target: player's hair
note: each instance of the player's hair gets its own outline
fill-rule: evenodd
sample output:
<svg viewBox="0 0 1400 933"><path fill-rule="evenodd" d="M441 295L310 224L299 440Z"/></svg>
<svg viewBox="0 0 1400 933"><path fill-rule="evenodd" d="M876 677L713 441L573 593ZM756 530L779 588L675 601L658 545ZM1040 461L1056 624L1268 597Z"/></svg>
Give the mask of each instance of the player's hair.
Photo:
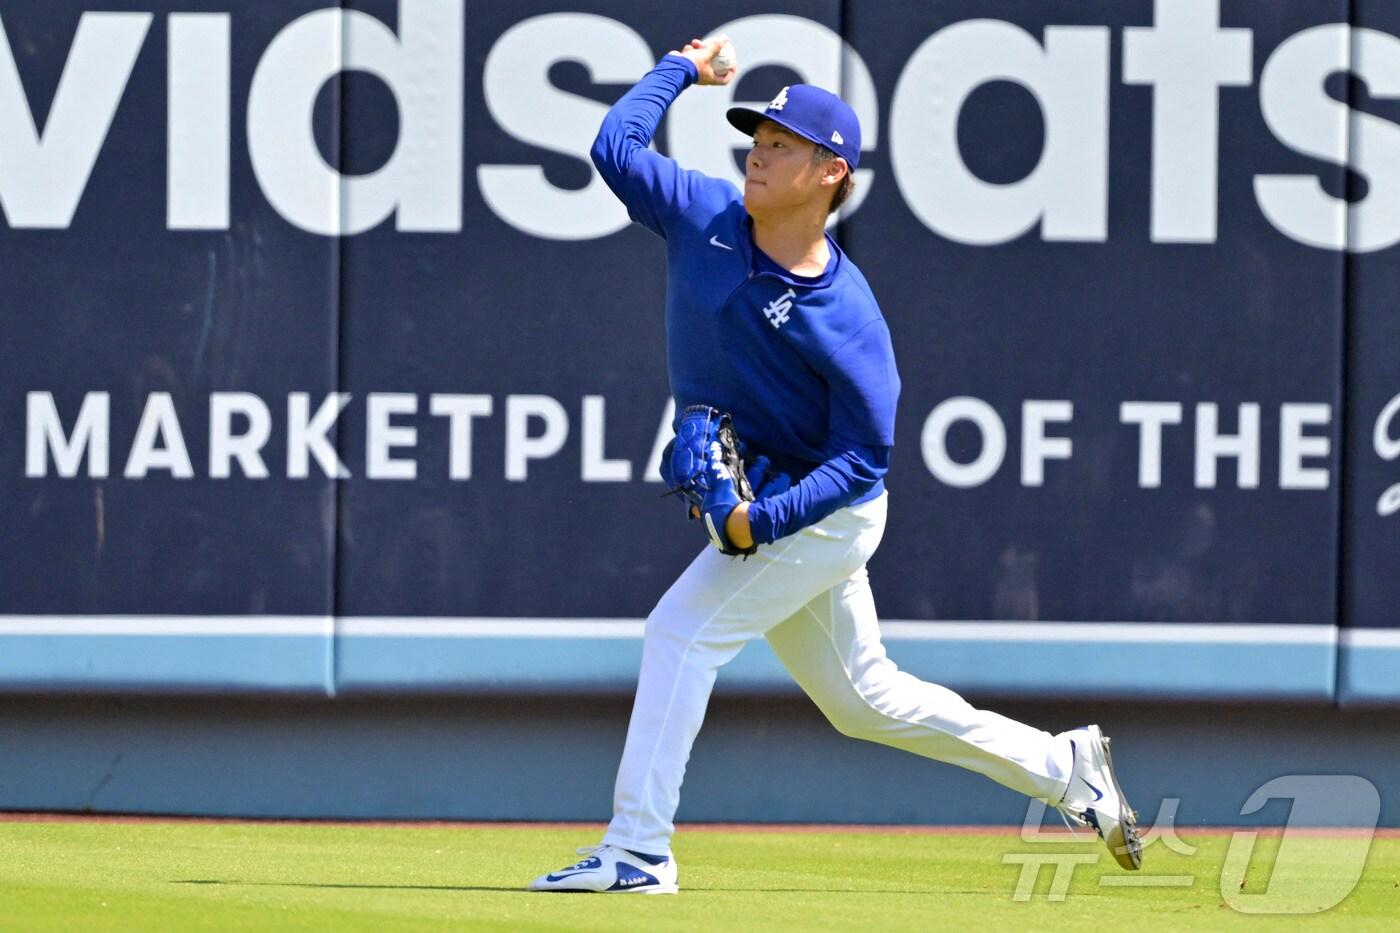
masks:
<svg viewBox="0 0 1400 933"><path fill-rule="evenodd" d="M848 170L837 189L833 194L828 210L828 214L834 213L851 195L855 186L853 174L848 165ZM836 152L822 145L817 145L814 152L813 161L818 164L840 157Z"/></svg>

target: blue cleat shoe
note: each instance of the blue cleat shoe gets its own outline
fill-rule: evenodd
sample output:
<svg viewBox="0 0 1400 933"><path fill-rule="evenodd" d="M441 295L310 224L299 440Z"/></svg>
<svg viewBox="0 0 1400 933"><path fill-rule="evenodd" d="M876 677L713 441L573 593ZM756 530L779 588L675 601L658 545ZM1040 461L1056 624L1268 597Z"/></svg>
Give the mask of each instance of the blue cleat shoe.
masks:
<svg viewBox="0 0 1400 933"><path fill-rule="evenodd" d="M1110 750L1110 742L1098 725L1090 725L1064 734L1073 748L1073 770L1065 796L1057 807L1069 822L1094 829L1105 843L1119 866L1130 871L1141 868L1141 843L1137 828L1137 813L1128 804L1114 773Z"/></svg>
<svg viewBox="0 0 1400 933"><path fill-rule="evenodd" d="M645 856L607 844L577 849L578 854L587 856L575 864L541 876L528 885L528 890L544 892L572 892L678 894L677 867L672 856Z"/></svg>

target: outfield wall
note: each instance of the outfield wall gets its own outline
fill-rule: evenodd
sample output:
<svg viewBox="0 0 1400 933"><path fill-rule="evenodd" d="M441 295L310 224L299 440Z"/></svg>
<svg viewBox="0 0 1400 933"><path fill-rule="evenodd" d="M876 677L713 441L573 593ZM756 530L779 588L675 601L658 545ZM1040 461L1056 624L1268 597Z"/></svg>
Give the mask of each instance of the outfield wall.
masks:
<svg viewBox="0 0 1400 933"><path fill-rule="evenodd" d="M687 90L658 134L657 147L689 166L736 178L743 143L721 120L730 101L760 103L798 79L841 89L866 128L857 199L834 232L871 282L891 327L902 380L887 536L870 569L893 655L912 671L965 690L1015 696L1264 699L1352 705L1400 701L1400 248L1400 9L1373 0L1000 2L707 4L616 2L483 4L467 17L462 0L126 3L7 0L0 21L0 516L0 691L23 693L359 694L627 692L635 675L640 619L703 543L659 495L655 464L671 418L663 354L663 244L627 220L585 154L604 109L672 44L723 29L736 39L744 74L732 88ZM751 693L790 690L774 660L756 645L723 680Z"/></svg>
<svg viewBox="0 0 1400 933"><path fill-rule="evenodd" d="M0 721L0 810L209 815L236 817L607 821L631 698L598 696L482 698L415 697L322 700L138 697L29 697L7 699ZM973 702L1051 731L1098 721L1113 739L1117 776L1146 824L1175 823L1191 843L1190 826L1281 825L1293 818L1335 826L1357 810L1354 799L1296 808L1282 797L1255 811L1245 804L1266 783L1287 775L1354 775L1376 786L1380 799L1379 826L1400 827L1400 777L1394 741L1400 714L1395 708L1363 710L1308 704L1151 704L1120 701L1021 701L972 695ZM714 699L688 764L678 820L948 825L1016 825L1026 818L1028 800L978 774L837 734L809 701L777 697L739 697L726 693ZM579 846L597 841L593 830L580 830Z"/></svg>

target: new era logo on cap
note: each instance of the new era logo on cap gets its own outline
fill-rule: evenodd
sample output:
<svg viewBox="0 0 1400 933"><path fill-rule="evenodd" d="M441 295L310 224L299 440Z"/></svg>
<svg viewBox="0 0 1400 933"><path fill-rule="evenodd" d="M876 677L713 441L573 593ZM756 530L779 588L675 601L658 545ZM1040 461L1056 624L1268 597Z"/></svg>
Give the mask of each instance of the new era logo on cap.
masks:
<svg viewBox="0 0 1400 933"><path fill-rule="evenodd" d="M761 122L770 120L813 143L830 149L845 160L852 169L856 168L860 154L860 131L859 122L852 108L833 93L806 83L784 86L762 112L744 107L731 108L726 112L729 123L750 137Z"/></svg>

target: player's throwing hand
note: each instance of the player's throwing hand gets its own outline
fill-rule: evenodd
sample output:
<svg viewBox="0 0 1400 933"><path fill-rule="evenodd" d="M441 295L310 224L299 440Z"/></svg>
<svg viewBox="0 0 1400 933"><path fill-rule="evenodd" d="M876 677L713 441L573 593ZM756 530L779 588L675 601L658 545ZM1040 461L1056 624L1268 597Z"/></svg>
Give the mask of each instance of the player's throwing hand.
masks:
<svg viewBox="0 0 1400 933"><path fill-rule="evenodd" d="M728 45L728 55L732 59L733 47L726 35L720 35L704 39L693 39L680 50L672 50L670 54L681 55L694 63L699 75L696 83L700 85L722 86L728 84L735 79L738 73L737 63L730 61L728 69L719 68L722 74L716 74L715 59Z"/></svg>

